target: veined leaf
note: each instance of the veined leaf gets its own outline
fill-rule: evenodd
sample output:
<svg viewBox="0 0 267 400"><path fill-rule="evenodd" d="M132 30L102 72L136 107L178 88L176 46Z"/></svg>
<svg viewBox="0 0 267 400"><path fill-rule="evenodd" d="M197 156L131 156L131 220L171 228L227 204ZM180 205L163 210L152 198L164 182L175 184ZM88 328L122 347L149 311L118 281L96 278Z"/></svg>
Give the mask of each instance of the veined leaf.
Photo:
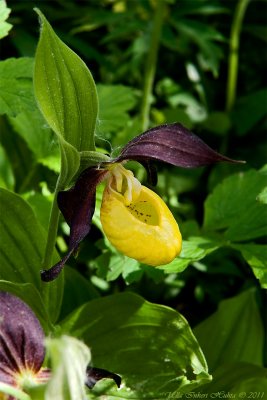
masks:
<svg viewBox="0 0 267 400"><path fill-rule="evenodd" d="M173 392L178 389L184 393L210 380L206 363L201 350L186 320L177 312L167 307L149 303L138 296L130 293L124 293L117 295L109 296L91 301L75 311L63 322L62 327L63 332L69 333L81 339L90 347L94 366L106 369L120 375L124 384L121 390L111 389L106 393L122 399L150 399L161 398L163 392Z"/></svg>
<svg viewBox="0 0 267 400"><path fill-rule="evenodd" d="M209 367L212 372L217 368L224 363L237 362L249 362L262 366L264 336L264 332L262 323L255 297L255 290L248 290L235 297L222 301L217 312L216 312L197 326L194 331L199 342L207 359Z"/></svg>
<svg viewBox="0 0 267 400"><path fill-rule="evenodd" d="M41 34L36 53L34 75L34 86L36 98L40 108L47 122L55 132L78 151L87 151L94 150L94 135L96 119L98 111L98 102L95 84L90 72L83 61L67 46L59 39L46 19L38 9L36 10L41 20Z"/></svg>
<svg viewBox="0 0 267 400"><path fill-rule="evenodd" d="M16 59L12 58L0 62L0 114L6 114L12 117L16 116L19 113L25 111L32 111L36 108L36 104L34 98L32 82L33 59L25 57Z"/></svg>
<svg viewBox="0 0 267 400"><path fill-rule="evenodd" d="M36 287L42 297L51 317L51 321L55 321L59 315L63 286L63 277L49 285L43 285L40 276L41 263L45 248L45 232L39 224L30 206L19 196L7 190L0 189L1 214L0 215L0 263L1 267L0 272L0 279L20 284L29 283ZM54 259L55 263L57 259L55 255Z"/></svg>
<svg viewBox="0 0 267 400"><path fill-rule="evenodd" d="M220 244L213 241L207 238L195 236L196 237L190 237L189 240L184 240L182 246L182 250L179 257L175 258L172 262L164 266L157 267L158 269L162 269L167 273L177 273L181 272L194 262L198 261L202 259L206 256L220 247Z"/></svg>
<svg viewBox="0 0 267 400"><path fill-rule="evenodd" d="M26 142L28 146L35 156L36 161L46 166L56 172L60 172L60 157L58 145L55 136L49 127L46 125L44 119L37 108L34 112L27 112L21 113L14 118L10 118L11 123L14 128L18 133Z"/></svg>
<svg viewBox="0 0 267 400"><path fill-rule="evenodd" d="M7 9L6 3L5 1L1 1L0 4L0 39L8 35L9 30L12 28L12 25L6 22L6 18L7 19L9 15L11 10L8 7Z"/></svg>
<svg viewBox="0 0 267 400"><path fill-rule="evenodd" d="M262 287L267 289L267 246L253 243L246 243L244 244L231 244L233 248L241 252L242 255L247 262L251 267L255 275L259 280Z"/></svg>
<svg viewBox="0 0 267 400"><path fill-rule="evenodd" d="M224 232L224 238L235 242L257 238L267 235L267 227L266 223L267 217L267 206L257 201L257 197L266 185L266 173L254 170L250 170L245 172L236 174L228 177L220 184L213 191L207 198L205 204L205 208L204 229L208 231L215 230L220 230Z"/></svg>

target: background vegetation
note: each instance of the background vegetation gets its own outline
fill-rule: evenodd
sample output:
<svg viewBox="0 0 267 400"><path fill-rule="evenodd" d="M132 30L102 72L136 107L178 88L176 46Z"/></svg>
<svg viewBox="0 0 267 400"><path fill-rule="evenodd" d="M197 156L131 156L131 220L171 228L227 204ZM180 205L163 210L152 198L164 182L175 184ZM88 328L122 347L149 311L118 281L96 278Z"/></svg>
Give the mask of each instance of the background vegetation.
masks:
<svg viewBox="0 0 267 400"><path fill-rule="evenodd" d="M266 238L267 231L266 146L266 15L266 1L145 0L45 1L9 1L11 30L1 41L0 84L0 181L3 199L3 250L0 288L18 294L33 308L48 332L53 324L66 318L60 329L83 339L92 349L93 362L125 376L138 399L148 393L155 397L155 381L138 390L139 374L146 380L146 356L138 360L138 367L144 362L144 369L134 373L115 358L114 333L136 306L137 298L127 297L127 293L132 292L153 303L169 306L178 311L187 319L205 355L210 372L216 379L200 389L204 393L225 390L266 392L267 320L266 290L267 286L267 261ZM77 258L70 261L66 267L64 289L62 277L46 294L47 302L37 305L33 301L38 290L43 296L39 276L40 255L44 251L46 231L60 163L57 139L40 115L33 95L32 76L34 57L40 29L33 6L39 7L53 27L58 36L85 61L97 84L100 110L97 124L96 143L99 151L114 155L130 139L150 127L165 123L180 122L199 136L213 148L232 158L246 161L245 165L219 164L215 166L188 170L159 164L157 191L170 207L179 224L184 240L182 255L167 266L154 269L121 255L104 239L99 219L102 187L97 194L97 205L92 232L82 244ZM91 315L101 309L103 324L95 334L114 321L114 330L109 339L103 339L98 343L93 334L87 338L81 325L72 330L70 314L82 306L88 307ZM57 252L63 254L67 250L68 228L62 218L57 240ZM131 167L142 181L147 185L144 169L132 162ZM130 309L123 308L117 297L105 297L123 292ZM158 331L151 331L148 335L166 335L167 330L158 319ZM139 340L141 333L129 330L132 341ZM36 260L27 256L31 245L35 248ZM159 360L155 348L147 357ZM6 234L13 229L11 246ZM20 287L33 284L26 294ZM159 392L176 391L175 386L164 389ZM153 370L155 380L160 373L159 367ZM137 361L131 352L133 369ZM149 317L153 311L147 310L143 315ZM17 255L10 265L11 253ZM105 346L104 356L98 351Z"/></svg>

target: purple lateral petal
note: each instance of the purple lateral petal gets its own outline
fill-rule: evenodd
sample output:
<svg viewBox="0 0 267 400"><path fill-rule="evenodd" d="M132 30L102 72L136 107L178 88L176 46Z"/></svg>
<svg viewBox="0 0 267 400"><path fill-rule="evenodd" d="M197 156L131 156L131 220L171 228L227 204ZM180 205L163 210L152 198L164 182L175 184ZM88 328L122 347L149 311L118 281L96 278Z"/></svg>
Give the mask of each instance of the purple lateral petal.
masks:
<svg viewBox="0 0 267 400"><path fill-rule="evenodd" d="M150 160L156 160L165 162L173 165L187 168L203 166L221 161L234 162L238 162L220 154L213 150L200 139L200 138L178 123L177 123L158 126L149 130L133 139L125 146L120 154L115 161L118 162L125 160L135 160L140 162Z"/></svg>
<svg viewBox="0 0 267 400"><path fill-rule="evenodd" d="M102 181L107 173L107 171L94 168L88 168L80 175L74 187L66 191L59 192L58 197L58 205L66 221L70 227L70 235L68 251L67 253L58 263L48 270L41 271L41 277L43 281L48 282L53 280L58 276L65 264L73 253L76 251L79 244L90 231L93 214L94 214L96 189L97 185Z"/></svg>
<svg viewBox="0 0 267 400"><path fill-rule="evenodd" d="M96 383L100 380L105 378L109 378L114 380L118 387L120 387L121 383L121 377L118 375L114 373L108 371L104 369L93 367L88 367L86 371L86 379L85 383L88 388L93 388Z"/></svg>
<svg viewBox="0 0 267 400"><path fill-rule="evenodd" d="M45 356L44 340L45 336L41 326L38 320L30 308L20 299L9 293L0 291L0 381L9 384L16 386L16 381L15 376L25 370L29 370L36 373L40 370Z"/></svg>

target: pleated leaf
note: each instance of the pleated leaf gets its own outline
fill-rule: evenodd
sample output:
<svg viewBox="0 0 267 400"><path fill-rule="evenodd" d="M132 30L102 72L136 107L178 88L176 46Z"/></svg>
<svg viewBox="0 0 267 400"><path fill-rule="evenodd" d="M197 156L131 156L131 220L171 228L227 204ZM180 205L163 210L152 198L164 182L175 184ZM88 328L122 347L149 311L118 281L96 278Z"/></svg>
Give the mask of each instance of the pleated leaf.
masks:
<svg viewBox="0 0 267 400"><path fill-rule="evenodd" d="M166 393L178 390L184 392L189 391L210 379L203 354L186 320L177 312L167 307L150 303L138 296L130 293L124 293L90 301L75 311L64 321L62 326L63 332L69 333L83 340L91 349L93 365L105 369L121 376L122 380L122 387L117 391L115 383L112 390L110 383L105 393L123 399L150 399L167 398ZM100 395L98 389L103 385L98 382L93 390L96 396Z"/></svg>
<svg viewBox="0 0 267 400"><path fill-rule="evenodd" d="M0 280L3 280L21 284L30 283L35 286L44 300L52 321L56 320L59 314L63 288L63 277L56 282L50 285L43 285L40 278L40 270L45 248L45 232L39 224L30 206L18 195L4 189L0 189L0 201L1 205L0 222L0 266ZM57 260L56 254L53 258L55 263Z"/></svg>

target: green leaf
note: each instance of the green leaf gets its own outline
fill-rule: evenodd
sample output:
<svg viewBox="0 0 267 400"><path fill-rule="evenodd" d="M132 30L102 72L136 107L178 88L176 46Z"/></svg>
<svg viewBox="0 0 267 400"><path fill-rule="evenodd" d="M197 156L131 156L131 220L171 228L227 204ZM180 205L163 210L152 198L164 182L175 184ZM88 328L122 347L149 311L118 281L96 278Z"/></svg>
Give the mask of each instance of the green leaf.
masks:
<svg viewBox="0 0 267 400"><path fill-rule="evenodd" d="M11 10L6 6L6 2L2 0L0 3L0 39L1 39L9 34L8 33L12 27L12 25L6 22L5 22L9 16Z"/></svg>
<svg viewBox="0 0 267 400"><path fill-rule="evenodd" d="M204 228L206 231L219 230L224 232L225 240L238 241L248 240L261 237L267 235L267 227L266 223L267 217L267 206L258 202L257 197L266 185L266 176L263 172L252 170L236 174L227 178L220 184L216 186L214 190L207 198L205 202L205 207Z"/></svg>
<svg viewBox="0 0 267 400"><path fill-rule="evenodd" d="M1 144L0 145L0 187L8 189L13 189L14 187L15 181L14 176L11 165L6 154L5 150Z"/></svg>
<svg viewBox="0 0 267 400"><path fill-rule="evenodd" d="M259 194L257 197L257 200L262 203L265 204L267 204L267 187L265 187Z"/></svg>
<svg viewBox="0 0 267 400"><path fill-rule="evenodd" d="M64 288L64 292L62 304L60 317L63 318L65 317L77 308L83 304L95 298L100 297L97 291L90 281L85 278L76 270L66 265L64 268L65 281Z"/></svg>
<svg viewBox="0 0 267 400"><path fill-rule="evenodd" d="M56 172L60 172L60 157L58 144L54 134L46 124L40 112L36 109L35 111L21 113L14 118L10 118L10 122L16 131L26 142L31 151L35 154L36 161L46 166L52 170Z"/></svg>
<svg viewBox="0 0 267 400"><path fill-rule="evenodd" d="M210 379L202 352L186 320L177 312L167 307L150 303L138 296L130 293L124 293L94 300L82 306L64 321L62 325L62 331L69 333L83 340L91 349L94 366L108 370L121 375L124 383L119 392L110 390L108 394L127 399L153 399L161 397L162 392L178 390L187 391Z"/></svg>
<svg viewBox="0 0 267 400"><path fill-rule="evenodd" d="M259 280L262 287L263 288L267 289L267 245L251 244L235 244L231 246L231 247L241 252L243 257L252 268L255 275Z"/></svg>
<svg viewBox="0 0 267 400"><path fill-rule="evenodd" d="M233 122L235 124L237 135L244 135L248 132L262 119L266 116L267 112L266 108L267 88L263 88L245 97L239 99L237 103L232 116Z"/></svg>
<svg viewBox="0 0 267 400"><path fill-rule="evenodd" d="M35 9L41 20L41 34L36 53L34 73L34 85L35 93L40 109L51 128L61 137L78 151L87 151L94 150L94 136L95 126L98 110L98 102L95 84L90 72L83 61L67 46L59 39L42 13L37 9Z"/></svg>
<svg viewBox="0 0 267 400"><path fill-rule="evenodd" d="M212 372L217 368L224 363L228 363L237 361L250 362L261 366L263 361L264 331L258 305L256 303L254 290L248 290L235 297L225 300L220 303L218 311L202 322L193 330L202 348L208 363L209 367Z"/></svg>
<svg viewBox="0 0 267 400"><path fill-rule="evenodd" d="M0 62L0 114L7 114L12 117L16 116L19 113L25 111L33 111L36 107L36 103L34 98L32 82L33 59L24 57L19 59L12 58Z"/></svg>
<svg viewBox="0 0 267 400"><path fill-rule="evenodd" d="M184 240L182 244L182 249L181 254L170 263L166 265L158 267L158 269L163 269L167 273L177 273L181 272L187 268L189 264L191 264L202 259L209 254L219 248L219 244L209 239L204 237L193 236L188 238L190 240Z"/></svg>
<svg viewBox="0 0 267 400"><path fill-rule="evenodd" d="M0 263L1 267L0 272L0 279L20 284L31 283L39 292L49 312L52 322L56 320L59 314L63 287L63 280L61 277L54 282L48 285L41 282L40 275L41 263L45 248L45 232L39 224L30 206L19 196L5 189L0 189L0 201L1 205L0 222ZM55 255L54 259L55 263L58 259Z"/></svg>
<svg viewBox="0 0 267 400"><path fill-rule="evenodd" d="M91 357L89 348L82 342L74 338L66 336L62 336L61 338L51 339L52 338L46 340L46 346L48 354L48 358L50 359L52 366L52 377L49 381L45 394L45 399L72 400L85 399L86 397L85 387L86 369Z"/></svg>
<svg viewBox="0 0 267 400"><path fill-rule="evenodd" d="M206 396L205 398L249 398L253 398L264 399L264 395L267 391L267 369L252 364L239 362L237 363L228 363L219 367L214 373L212 382L202 387L198 390L198 394L204 393Z"/></svg>
<svg viewBox="0 0 267 400"><path fill-rule="evenodd" d="M121 85L97 85L97 89L99 98L99 114L97 130L99 136L104 135L109 133L118 132L119 129L124 128L130 118L127 112L133 108L136 102L136 99L132 88Z"/></svg>

